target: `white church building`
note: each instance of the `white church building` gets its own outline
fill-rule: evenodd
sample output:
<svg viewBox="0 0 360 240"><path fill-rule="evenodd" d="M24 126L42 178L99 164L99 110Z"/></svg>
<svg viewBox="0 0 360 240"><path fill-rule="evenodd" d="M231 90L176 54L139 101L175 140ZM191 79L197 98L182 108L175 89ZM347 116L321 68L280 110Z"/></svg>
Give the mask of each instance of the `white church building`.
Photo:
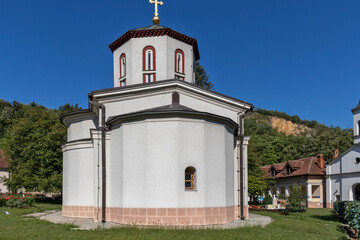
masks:
<svg viewBox="0 0 360 240"><path fill-rule="evenodd" d="M109 45L113 54L114 72L114 88L93 91L88 95L89 109L63 114L61 120L67 128L67 142L63 144L63 198L62 215L68 217L91 218L95 221L109 221L124 224L149 225L201 225L229 223L237 218L248 219L247 170L247 146L249 138L243 135L243 116L254 108L251 104L216 92L195 86L195 62L200 59L197 40L158 24L154 20L154 25L129 31Z"/></svg>
<svg viewBox="0 0 360 240"><path fill-rule="evenodd" d="M327 207L332 208L334 202L338 200L343 201L349 201L360 200L360 101L358 105L353 109L352 109L354 125L354 145L346 151L332 161L331 163L327 164L326 170L327 200Z"/></svg>

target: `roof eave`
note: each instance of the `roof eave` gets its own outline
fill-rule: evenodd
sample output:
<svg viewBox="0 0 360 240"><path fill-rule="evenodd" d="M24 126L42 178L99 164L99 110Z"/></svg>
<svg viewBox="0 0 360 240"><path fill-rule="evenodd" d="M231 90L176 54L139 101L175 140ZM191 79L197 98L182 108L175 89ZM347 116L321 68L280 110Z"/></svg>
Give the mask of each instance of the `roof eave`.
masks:
<svg viewBox="0 0 360 240"><path fill-rule="evenodd" d="M196 61L200 60L200 55L197 40L186 35L173 30L169 28L162 28L164 29L160 29L138 30L132 30L128 31L109 45L110 50L113 52L124 44L132 38L150 37L161 36L168 36L193 46L194 50L195 59Z"/></svg>
<svg viewBox="0 0 360 240"><path fill-rule="evenodd" d="M60 120L63 125L65 120L65 119L69 117L80 115L83 115L95 113L94 112L90 110L92 109L80 109L82 110L73 111L65 113L60 115L59 120Z"/></svg>
<svg viewBox="0 0 360 240"><path fill-rule="evenodd" d="M360 106L358 106L351 110L352 112L353 113L354 113L359 110L360 110Z"/></svg>
<svg viewBox="0 0 360 240"><path fill-rule="evenodd" d="M205 112L194 111L180 110L167 110L163 111L148 111L132 113L115 116L106 122L107 125L111 126L123 121L126 121L130 119L136 119L144 117L153 117L161 115L164 116L164 115L171 116L177 116L181 115L186 116L196 116L202 118L207 118L219 121L225 122L229 125L234 126L232 127L236 128L239 126L234 121L228 118L213 114Z"/></svg>

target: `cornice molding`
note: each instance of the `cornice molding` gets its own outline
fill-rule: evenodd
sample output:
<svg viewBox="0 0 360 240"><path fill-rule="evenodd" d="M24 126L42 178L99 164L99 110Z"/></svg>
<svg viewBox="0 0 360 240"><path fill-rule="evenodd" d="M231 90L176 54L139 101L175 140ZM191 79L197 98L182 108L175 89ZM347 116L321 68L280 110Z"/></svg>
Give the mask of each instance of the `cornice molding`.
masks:
<svg viewBox="0 0 360 240"><path fill-rule="evenodd" d="M201 88L189 83L180 80L172 79L167 80L159 81L156 82L143 84L138 84L125 87L119 87L107 89L92 91L90 94L91 97L96 99L102 102L104 99L118 96L123 95L138 94L146 92L157 91L163 89L175 88L179 88L188 92L194 93L203 97L209 98L240 108L247 110L254 108L252 104L217 92Z"/></svg>

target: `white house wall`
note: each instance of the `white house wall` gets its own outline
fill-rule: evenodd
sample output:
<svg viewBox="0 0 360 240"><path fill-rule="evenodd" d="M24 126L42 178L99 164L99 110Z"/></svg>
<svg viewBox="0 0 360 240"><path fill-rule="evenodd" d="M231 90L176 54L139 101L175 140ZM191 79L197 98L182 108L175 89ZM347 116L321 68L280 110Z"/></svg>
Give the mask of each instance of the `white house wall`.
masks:
<svg viewBox="0 0 360 240"><path fill-rule="evenodd" d="M360 174L360 164L357 164L355 161L357 157L360 157L360 147L355 147L346 154L335 161L329 164L327 168L327 175L342 174L350 173L355 172L359 172Z"/></svg>
<svg viewBox="0 0 360 240"><path fill-rule="evenodd" d="M360 109L358 110L353 113L354 133L354 143L357 144L355 143L360 143L360 131L359 127L360 117Z"/></svg>
<svg viewBox="0 0 360 240"><path fill-rule="evenodd" d="M3 184L5 183L1 183L0 181L0 193L8 192L7 191L7 187ZM0 170L0 178L3 177L7 177L8 179L9 175L8 171Z"/></svg>
<svg viewBox="0 0 360 240"><path fill-rule="evenodd" d="M326 169L327 185L327 206L331 208L332 202L337 200L336 196L338 196L339 200L345 201L354 200L353 188L355 184L360 184L360 164L355 163L356 158L360 157L360 147L355 147L344 155L340 157L336 160L327 165Z"/></svg>

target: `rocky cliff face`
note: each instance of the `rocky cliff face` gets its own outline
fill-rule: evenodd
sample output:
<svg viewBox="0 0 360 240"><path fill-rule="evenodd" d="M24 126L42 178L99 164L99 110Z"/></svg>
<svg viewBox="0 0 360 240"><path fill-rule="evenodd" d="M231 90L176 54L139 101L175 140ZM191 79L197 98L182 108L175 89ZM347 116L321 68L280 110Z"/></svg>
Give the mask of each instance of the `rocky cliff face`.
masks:
<svg viewBox="0 0 360 240"><path fill-rule="evenodd" d="M305 132L309 133L313 131L313 129L311 129L304 125L300 124L292 123L292 122L281 118L270 116L268 116L269 122L270 125L279 132L284 133L286 136L291 135L297 135L301 134Z"/></svg>
<svg viewBox="0 0 360 240"><path fill-rule="evenodd" d="M299 135L305 133L310 137L311 133L315 131L315 130L306 126L302 124L294 123L288 120L279 117L264 115L257 113L254 114L249 117L251 118L255 118L257 122L263 122L271 126L272 128L277 130L278 132L283 133L287 136L292 135Z"/></svg>

